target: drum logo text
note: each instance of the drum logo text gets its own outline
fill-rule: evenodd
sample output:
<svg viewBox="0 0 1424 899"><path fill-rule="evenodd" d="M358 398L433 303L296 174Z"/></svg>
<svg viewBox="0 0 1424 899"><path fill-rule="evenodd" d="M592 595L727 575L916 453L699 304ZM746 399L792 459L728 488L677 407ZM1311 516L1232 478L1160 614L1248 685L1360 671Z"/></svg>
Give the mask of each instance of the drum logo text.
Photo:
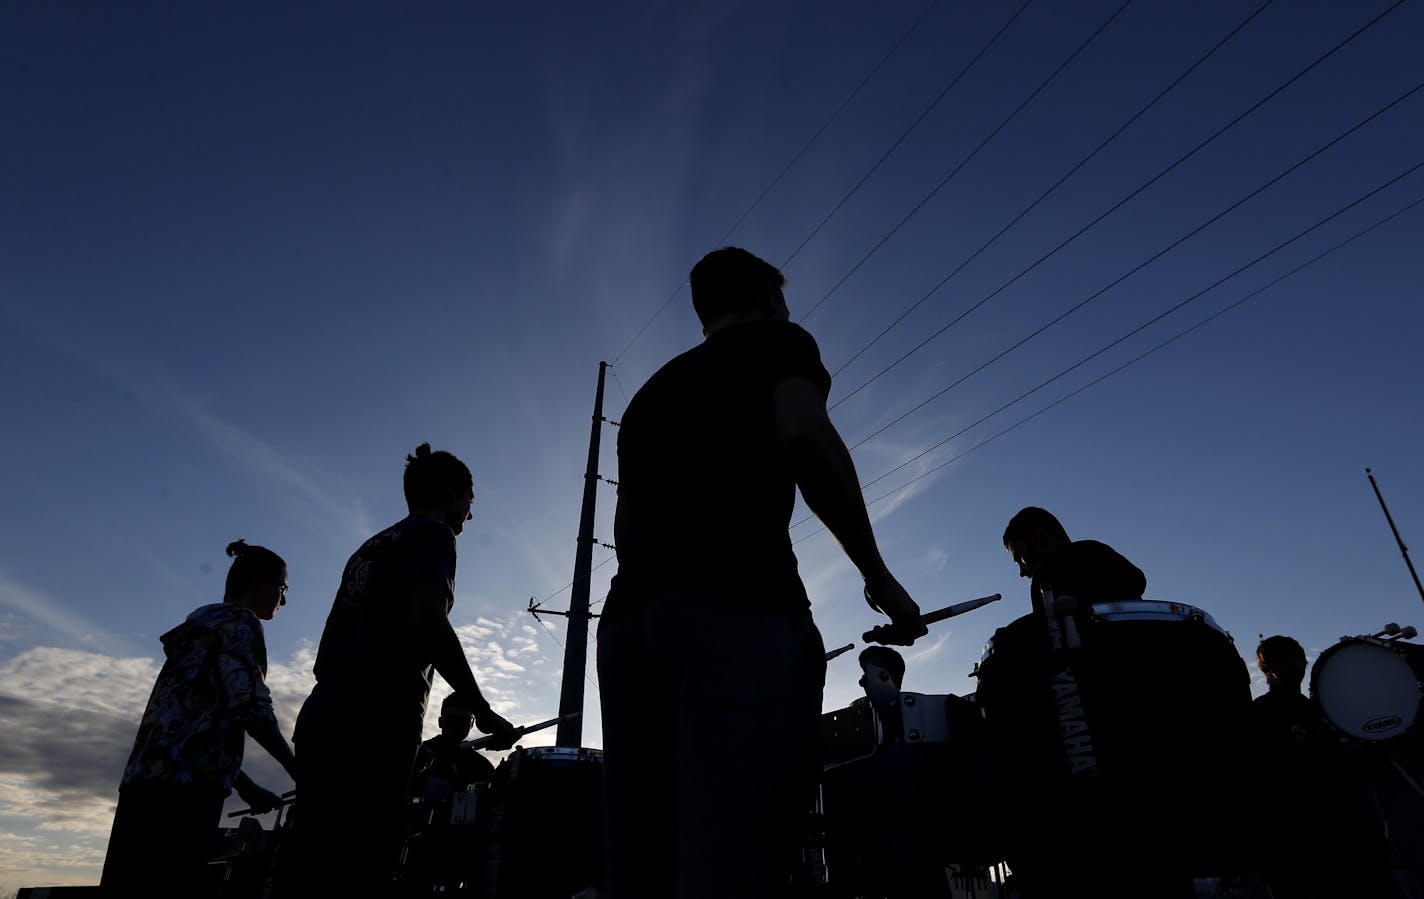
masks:
<svg viewBox="0 0 1424 899"><path fill-rule="evenodd" d="M1397 728L1403 721L1397 716L1381 716L1365 722L1362 726L1362 730L1367 733L1382 733Z"/></svg>
<svg viewBox="0 0 1424 899"><path fill-rule="evenodd" d="M1052 685L1059 707L1060 734L1066 756L1073 774L1096 770L1096 760L1091 736L1085 716L1077 682L1071 672L1064 671L1053 674Z"/></svg>

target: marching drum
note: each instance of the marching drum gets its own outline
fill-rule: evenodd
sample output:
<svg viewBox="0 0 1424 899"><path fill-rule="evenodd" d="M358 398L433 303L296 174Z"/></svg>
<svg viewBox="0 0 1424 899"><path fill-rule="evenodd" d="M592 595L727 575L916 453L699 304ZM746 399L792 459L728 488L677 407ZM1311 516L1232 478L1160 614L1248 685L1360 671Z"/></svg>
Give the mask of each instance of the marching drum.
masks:
<svg viewBox="0 0 1424 899"><path fill-rule="evenodd" d="M1357 740L1372 742L1389 741L1414 732L1424 706L1424 646L1367 636L1358 636L1342 640L1322 653L1315 663L1311 676L1310 692L1327 721L1342 733Z"/></svg>
<svg viewBox="0 0 1424 899"><path fill-rule="evenodd" d="M974 701L983 711L993 763L995 828L1010 847L1010 857L1076 841L1115 842L1145 858L1164 851L1198 869L1221 869L1239 849L1243 835L1229 832L1230 809L1242 790L1240 743L1250 711L1249 675L1231 637L1203 610L1181 603L1134 600L1081 605L1059 617L1071 637L1063 651L1053 651L1048 626L1039 614L1025 616L996 632L975 672L979 682Z"/></svg>
<svg viewBox="0 0 1424 899"><path fill-rule="evenodd" d="M429 778L410 808L417 817L402 847L399 895L410 896L444 893L478 899L563 899L602 882L602 751L556 747L517 748L495 769L493 783L477 783L460 790L444 779ZM551 821L559 821L561 831L575 836L551 840L549 826Z"/></svg>
<svg viewBox="0 0 1424 899"><path fill-rule="evenodd" d="M834 895L941 895L930 891L934 884L945 887L944 867L953 864L988 864L994 860L986 820L979 810L988 799L988 763L979 712L966 700L958 696L899 692L893 721L880 720L866 700L822 716L823 745L826 750L819 806L823 830L824 876Z"/></svg>
<svg viewBox="0 0 1424 899"><path fill-rule="evenodd" d="M411 798L408 810L407 832L403 840L397 869L398 893L407 897L444 892L480 897L488 894L484 888L491 864L490 827L495 798L491 783L475 783L459 788L444 779L431 777L425 779L421 796Z"/></svg>
<svg viewBox="0 0 1424 899"><path fill-rule="evenodd" d="M587 888L602 885L602 750L560 747L519 748L502 761L496 773L495 789L497 798L491 824L493 898L502 899L565 899ZM551 848L551 822L559 822L559 830L567 835Z"/></svg>

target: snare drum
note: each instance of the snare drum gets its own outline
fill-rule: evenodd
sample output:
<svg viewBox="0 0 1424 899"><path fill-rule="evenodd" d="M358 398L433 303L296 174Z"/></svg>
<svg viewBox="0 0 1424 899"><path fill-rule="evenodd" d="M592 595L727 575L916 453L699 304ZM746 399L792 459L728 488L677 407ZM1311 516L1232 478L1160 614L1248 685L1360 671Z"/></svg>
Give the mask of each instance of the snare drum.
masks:
<svg viewBox="0 0 1424 899"><path fill-rule="evenodd" d="M603 883L602 848L602 750L560 747L519 748L503 760L496 773L495 790L497 797L491 831L494 858L490 895L498 899L563 899Z"/></svg>
<svg viewBox="0 0 1424 899"><path fill-rule="evenodd" d="M951 864L989 864L997 858L982 808L989 799L987 756L979 713L968 701L958 696L902 692L897 696L897 722L876 722L867 701L822 716L822 733L842 735L823 768L819 807L822 814L825 880L834 896L891 895L940 896L927 885L945 885L944 868Z"/></svg>
<svg viewBox="0 0 1424 899"><path fill-rule="evenodd" d="M1392 740L1413 732L1420 719L1424 700L1424 646L1366 636L1345 638L1321 654L1312 669L1310 691L1326 720L1342 733L1357 740L1375 742Z"/></svg>

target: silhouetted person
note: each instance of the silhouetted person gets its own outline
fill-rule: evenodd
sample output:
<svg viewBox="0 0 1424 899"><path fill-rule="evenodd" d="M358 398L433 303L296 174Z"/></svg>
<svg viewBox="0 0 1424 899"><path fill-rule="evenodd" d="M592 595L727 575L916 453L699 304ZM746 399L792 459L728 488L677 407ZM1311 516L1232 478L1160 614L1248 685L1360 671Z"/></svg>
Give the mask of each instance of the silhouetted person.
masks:
<svg viewBox="0 0 1424 899"><path fill-rule="evenodd" d="M233 561L226 579L223 603L198 607L181 624L161 637L166 658L150 696L123 778L101 882L107 896L190 897L210 893L204 870L213 852L224 799L234 789L257 812L275 809L282 800L241 773L245 735L250 735L291 774L296 770L292 751L280 732L265 681L267 661L262 620L271 620L287 599L287 566L273 551L238 540L226 548Z"/></svg>
<svg viewBox="0 0 1424 899"><path fill-rule="evenodd" d="M902 719L900 712L899 698L905 671L905 662L902 655L890 647L874 645L866 648L858 655L858 662L863 672L858 682L867 695L856 700L852 704L871 703L881 723L883 740L893 742L901 739Z"/></svg>
<svg viewBox="0 0 1424 899"><path fill-rule="evenodd" d="M443 701L439 720L440 733L420 745L414 767L415 779L438 778L445 781L454 789L459 790L470 784L493 781L495 770L494 765L476 749L465 748L462 744L468 737L473 725L474 713L457 694L451 694Z"/></svg>
<svg viewBox="0 0 1424 899"><path fill-rule="evenodd" d="M862 677L859 682L863 688L867 688L867 683L879 676L877 669L884 672L898 691L902 686L906 667L904 658L899 652L888 646L873 645L862 650L858 657L858 663L862 670Z"/></svg>
<svg viewBox="0 0 1424 899"><path fill-rule="evenodd" d="M852 704L871 703L881 726L881 744L872 758L855 767L863 769L850 797L839 791L840 809L827 806L841 831L836 838L856 844L856 860L874 893L892 899L934 899L951 895L944 862L947 835L935 829L935 820L944 811L936 803L965 796L939 777L942 772L964 769L949 757L944 744L915 744L906 737L901 693L906 667L902 654L887 646L869 646L857 656L863 674L858 682L867 694ZM923 714L944 697L927 696L919 711ZM835 869L838 860L833 852L828 862ZM968 733L957 733L961 739L968 739Z"/></svg>
<svg viewBox="0 0 1424 899"><path fill-rule="evenodd" d="M824 646L811 615L787 531L797 486L865 578L865 599L899 626L895 638L907 644L925 632L916 606L881 560L850 456L825 411L830 380L811 336L788 320L781 272L743 249L725 248L706 255L690 272L692 300L707 340L664 365L636 394L623 416L618 441L620 486L615 528L619 564L599 627L598 662L603 715L607 876L612 899L785 896L819 768L816 750L825 667Z"/></svg>
<svg viewBox="0 0 1424 899"><path fill-rule="evenodd" d="M1268 690L1252 703L1253 750L1256 755L1257 836L1275 899L1312 899L1337 896L1392 897L1398 894L1390 872L1388 850L1362 784L1355 778L1339 739L1327 724L1316 704L1300 690L1307 671L1307 656L1297 640L1276 634L1263 640L1256 650L1257 666L1266 677Z"/></svg>
<svg viewBox="0 0 1424 899"><path fill-rule="evenodd" d="M1036 609L1041 604L1045 590L1057 596L1071 596L1083 603L1141 598L1146 588L1146 578L1142 571L1106 544L1091 540L1072 541L1058 519L1046 510L1036 507L1027 507L1018 512L1009 522L1003 535L1003 544L1018 567L1021 577L1031 578L1030 594Z"/></svg>
<svg viewBox="0 0 1424 899"><path fill-rule="evenodd" d="M305 889L329 892L384 890L391 879L399 841L402 810L420 738L433 669L452 686L459 702L474 712L474 724L485 733L511 735L514 727L494 712L483 696L448 616L454 601L456 539L472 516L473 490L469 469L452 454L422 445L407 460L403 484L410 515L367 540L349 559L322 635L314 668L316 684L298 716L294 737L302 778L295 815L294 873Z"/></svg>
<svg viewBox="0 0 1424 899"><path fill-rule="evenodd" d="M1263 639L1256 651L1257 665L1267 681L1268 691L1253 702L1253 719L1263 741L1262 748L1289 758L1314 756L1316 760L1333 754L1334 746L1338 741L1331 733L1315 703L1304 695L1301 688L1308 666L1305 652L1298 642L1289 637L1278 635Z"/></svg>

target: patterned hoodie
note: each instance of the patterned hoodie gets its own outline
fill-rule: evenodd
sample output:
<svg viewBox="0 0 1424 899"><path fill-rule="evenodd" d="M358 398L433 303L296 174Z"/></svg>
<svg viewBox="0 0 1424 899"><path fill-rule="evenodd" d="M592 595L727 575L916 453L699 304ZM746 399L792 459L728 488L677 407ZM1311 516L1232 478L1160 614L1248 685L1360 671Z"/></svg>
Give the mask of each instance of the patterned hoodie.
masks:
<svg viewBox="0 0 1424 899"><path fill-rule="evenodd" d="M166 659L155 683L122 779L122 786L145 782L190 784L229 794L241 765L247 723L265 718L276 724L270 694L265 682L267 666L264 635L260 620L249 609L229 604L212 604L195 609L182 624L162 636Z"/></svg>

